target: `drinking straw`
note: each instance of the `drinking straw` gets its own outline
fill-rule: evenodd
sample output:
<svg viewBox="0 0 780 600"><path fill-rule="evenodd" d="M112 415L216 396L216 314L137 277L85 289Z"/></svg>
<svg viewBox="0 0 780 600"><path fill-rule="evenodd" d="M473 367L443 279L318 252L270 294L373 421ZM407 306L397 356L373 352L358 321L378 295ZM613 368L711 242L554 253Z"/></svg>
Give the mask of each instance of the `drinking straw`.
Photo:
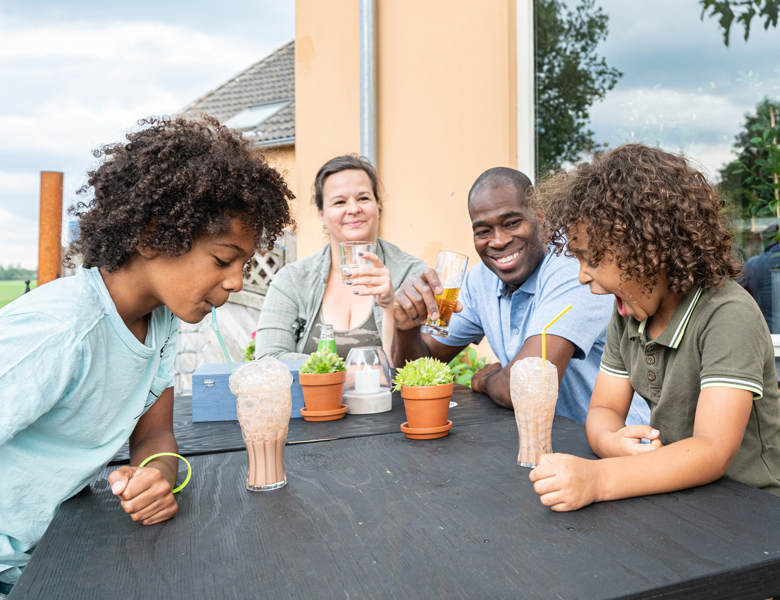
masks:
<svg viewBox="0 0 780 600"><path fill-rule="evenodd" d="M542 337L542 356L543 364L546 360L546 330L552 325L572 307L572 305L569 305L551 321L543 328Z"/></svg>
<svg viewBox="0 0 780 600"><path fill-rule="evenodd" d="M232 362L228 353L223 339L220 333L217 322L216 313L216 307L212 306L211 310L212 314L212 322L213 328L216 334L222 350L227 362L231 372L232 373L234 369Z"/></svg>

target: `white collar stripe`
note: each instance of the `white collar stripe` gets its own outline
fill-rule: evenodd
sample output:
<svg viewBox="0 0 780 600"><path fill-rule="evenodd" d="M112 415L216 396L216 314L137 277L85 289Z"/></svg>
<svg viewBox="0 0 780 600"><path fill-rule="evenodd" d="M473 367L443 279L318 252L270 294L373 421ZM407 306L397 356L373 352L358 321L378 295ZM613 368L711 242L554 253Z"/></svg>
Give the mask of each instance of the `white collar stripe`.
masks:
<svg viewBox="0 0 780 600"><path fill-rule="evenodd" d="M612 368L607 366L602 363L600 366L600 369L609 374L611 374L624 377L628 377L628 371L621 370Z"/></svg>
<svg viewBox="0 0 780 600"><path fill-rule="evenodd" d="M699 287L693 301L691 302L672 339L672 348L676 349L678 347L691 315L702 292L702 288Z"/></svg>

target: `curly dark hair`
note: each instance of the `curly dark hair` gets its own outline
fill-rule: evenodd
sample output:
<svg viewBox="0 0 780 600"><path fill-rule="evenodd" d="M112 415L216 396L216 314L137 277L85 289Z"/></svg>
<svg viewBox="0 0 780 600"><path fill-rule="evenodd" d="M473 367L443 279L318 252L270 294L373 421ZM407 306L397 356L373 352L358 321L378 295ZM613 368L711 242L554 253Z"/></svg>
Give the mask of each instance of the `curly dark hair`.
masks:
<svg viewBox="0 0 780 600"><path fill-rule="evenodd" d="M702 173L692 167L683 157L640 144L629 144L614 149L588 163L582 164L572 171L559 173L543 183L537 193L545 215L546 237L558 255L565 250L568 257L567 238L573 229L584 226L589 239L588 247L579 254L592 268L613 256L623 273L622 280L644 280L648 293L657 283L659 274L665 275L670 293L685 294L696 286L719 287L726 278L738 276L742 268L732 253L732 237L720 219L724 203Z"/></svg>
<svg viewBox="0 0 780 600"><path fill-rule="evenodd" d="M196 119L150 117L137 122L143 129L126 135L128 141L104 146L93 153L103 161L97 169L88 173L88 183L77 192L82 196L94 190L92 200L78 203L68 211L79 218L80 237L71 244L64 261L68 265L76 254L82 254L84 267L104 267L110 272L122 268L136 253L139 245L172 256L180 256L191 250L194 241L203 236L223 235L230 231L231 219L239 218L248 230L255 232L255 246L269 250L285 228L294 226L288 202L295 198L282 177L251 144L238 133L222 126L212 117L202 116Z"/></svg>

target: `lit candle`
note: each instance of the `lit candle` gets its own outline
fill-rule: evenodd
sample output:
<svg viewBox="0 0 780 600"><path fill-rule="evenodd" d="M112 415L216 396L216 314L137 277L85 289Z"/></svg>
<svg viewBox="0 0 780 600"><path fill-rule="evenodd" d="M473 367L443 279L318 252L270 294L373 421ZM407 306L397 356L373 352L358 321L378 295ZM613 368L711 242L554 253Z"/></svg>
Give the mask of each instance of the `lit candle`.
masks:
<svg viewBox="0 0 780 600"><path fill-rule="evenodd" d="M372 369L366 364L363 369L355 371L355 393L368 394L378 393L380 390L380 369Z"/></svg>

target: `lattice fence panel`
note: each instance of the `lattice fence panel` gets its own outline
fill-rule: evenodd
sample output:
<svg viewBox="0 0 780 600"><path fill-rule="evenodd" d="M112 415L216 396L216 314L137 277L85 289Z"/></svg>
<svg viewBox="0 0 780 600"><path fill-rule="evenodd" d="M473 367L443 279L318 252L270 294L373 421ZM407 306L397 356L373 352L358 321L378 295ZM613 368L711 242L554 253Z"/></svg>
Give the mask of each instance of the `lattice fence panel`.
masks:
<svg viewBox="0 0 780 600"><path fill-rule="evenodd" d="M284 265L295 261L295 236L286 231L284 236L271 251L258 251L251 260L249 271L249 275L244 278L245 290L265 295L274 276Z"/></svg>
<svg viewBox="0 0 780 600"><path fill-rule="evenodd" d="M273 251L261 252L257 252L251 260L249 271L249 275L244 277L244 285L253 291L261 292L266 292L274 276L285 264L284 257L285 249L274 249Z"/></svg>

